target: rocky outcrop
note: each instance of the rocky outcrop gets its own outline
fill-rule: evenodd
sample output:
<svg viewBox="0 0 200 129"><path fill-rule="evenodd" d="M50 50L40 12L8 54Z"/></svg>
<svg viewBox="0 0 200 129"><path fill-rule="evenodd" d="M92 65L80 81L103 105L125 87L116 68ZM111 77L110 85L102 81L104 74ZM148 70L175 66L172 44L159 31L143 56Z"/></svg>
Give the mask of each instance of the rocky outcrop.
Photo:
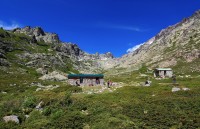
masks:
<svg viewBox="0 0 200 129"><path fill-rule="evenodd" d="M99 55L99 59L103 60L112 59L114 58L113 54L110 52L106 52L108 53L102 54Z"/></svg>
<svg viewBox="0 0 200 129"><path fill-rule="evenodd" d="M6 123L12 121L10 122L14 122L18 124L19 124L19 121L18 116L14 115L9 115L11 116L4 116L3 119Z"/></svg>
<svg viewBox="0 0 200 129"><path fill-rule="evenodd" d="M27 26L23 28L17 28L12 31L15 33L22 33L27 35L31 37L33 37L33 39L36 39L38 41L43 41L47 43L60 43L60 41L58 35L54 33L50 33L44 32L44 30L40 27L31 28L30 26Z"/></svg>
<svg viewBox="0 0 200 129"><path fill-rule="evenodd" d="M60 73L56 71L51 72L53 73L46 74L39 78L39 79L44 80L48 80L61 81L67 80L66 74L64 77L64 74Z"/></svg>
<svg viewBox="0 0 200 129"><path fill-rule="evenodd" d="M5 59L0 58L0 66L10 66L10 63Z"/></svg>
<svg viewBox="0 0 200 129"><path fill-rule="evenodd" d="M79 57L83 55L84 53L76 44L68 43L61 43L63 44L59 44L55 46L55 49L56 51L64 53L70 56Z"/></svg>
<svg viewBox="0 0 200 129"><path fill-rule="evenodd" d="M44 104L44 102L42 101L35 107L37 111L38 109L40 111L44 109L42 108Z"/></svg>
<svg viewBox="0 0 200 129"><path fill-rule="evenodd" d="M36 68L36 72L39 74L43 74L42 75L48 74L48 69L46 68L39 68L37 70Z"/></svg>

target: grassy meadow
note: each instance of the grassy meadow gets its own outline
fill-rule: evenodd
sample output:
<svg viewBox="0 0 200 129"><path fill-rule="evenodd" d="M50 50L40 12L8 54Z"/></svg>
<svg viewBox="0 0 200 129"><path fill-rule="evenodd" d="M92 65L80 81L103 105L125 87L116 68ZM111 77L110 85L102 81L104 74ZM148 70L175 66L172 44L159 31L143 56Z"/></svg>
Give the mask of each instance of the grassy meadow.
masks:
<svg viewBox="0 0 200 129"><path fill-rule="evenodd" d="M137 128L172 128L170 129L186 128L195 129L200 127L200 82L199 84L200 76L196 75L192 75L189 77L177 77L177 82L176 86L182 88L186 87L191 89L187 91L170 92L174 86L171 79L165 78L167 79L157 80L153 78L151 73L147 73L146 76L140 76L142 71L134 71L116 76L106 75L106 79L110 79L118 84L123 84L123 87L119 88L110 92L107 90L101 93L92 93L88 94L84 91L99 89L99 87L81 87L69 86L66 82L44 81L38 80L38 75L29 68L26 73L18 74L20 73L11 72L1 70L0 81L0 118L1 116L0 127L5 129L16 128L38 129L43 128L53 129L60 128L82 128L86 129L113 128L113 129L120 128ZM58 85L61 87L46 91L36 91L37 86L29 85L33 82L39 82L43 85ZM15 115L19 116L20 121L19 125L13 122L5 123L2 118L7 115ZM148 75L153 84L149 87L145 87L137 85L146 80ZM43 100L42 110L40 111L35 109L36 105ZM26 115L30 116L27 118L24 116Z"/></svg>

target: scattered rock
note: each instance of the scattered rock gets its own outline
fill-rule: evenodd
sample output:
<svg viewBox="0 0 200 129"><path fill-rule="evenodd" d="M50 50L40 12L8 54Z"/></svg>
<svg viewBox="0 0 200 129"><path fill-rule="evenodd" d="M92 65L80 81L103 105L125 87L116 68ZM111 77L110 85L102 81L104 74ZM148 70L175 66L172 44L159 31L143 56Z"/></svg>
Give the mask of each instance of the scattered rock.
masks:
<svg viewBox="0 0 200 129"><path fill-rule="evenodd" d="M3 94L7 94L8 93L4 91L0 92Z"/></svg>
<svg viewBox="0 0 200 129"><path fill-rule="evenodd" d="M42 100L35 108L40 111L41 110L43 110L42 105L43 107L44 102Z"/></svg>
<svg viewBox="0 0 200 129"><path fill-rule="evenodd" d="M174 87L172 88L172 92L176 92L182 90L180 88Z"/></svg>
<svg viewBox="0 0 200 129"><path fill-rule="evenodd" d="M186 78L191 77L191 75L185 75Z"/></svg>
<svg viewBox="0 0 200 129"><path fill-rule="evenodd" d="M153 82L149 81L146 81L144 86L151 86L151 83Z"/></svg>
<svg viewBox="0 0 200 129"><path fill-rule="evenodd" d="M89 115L88 110L82 110L81 113L85 115L88 115L88 113Z"/></svg>
<svg viewBox="0 0 200 129"><path fill-rule="evenodd" d="M29 85L32 86L38 86L38 87L42 86L42 84L38 82L33 82Z"/></svg>
<svg viewBox="0 0 200 129"><path fill-rule="evenodd" d="M44 75L38 79L45 80L51 80L62 81L67 80L67 77L56 71L52 71L54 72Z"/></svg>
<svg viewBox="0 0 200 129"><path fill-rule="evenodd" d="M25 115L26 119L29 118L29 115Z"/></svg>
<svg viewBox="0 0 200 129"><path fill-rule="evenodd" d="M140 77L145 77L149 75L144 74L140 74Z"/></svg>
<svg viewBox="0 0 200 129"><path fill-rule="evenodd" d="M140 82L140 86L145 86L146 87L151 86L152 81L151 83L151 81L146 81L148 82Z"/></svg>
<svg viewBox="0 0 200 129"><path fill-rule="evenodd" d="M52 90L59 87L59 85L49 85L45 86L38 82L33 82L28 86L35 86L39 87L35 90L37 91L44 90L44 91L48 90Z"/></svg>
<svg viewBox="0 0 200 129"><path fill-rule="evenodd" d="M9 115L11 116L4 116L3 119L6 123L10 121L14 122L19 124L19 121L18 116L14 115Z"/></svg>
<svg viewBox="0 0 200 129"><path fill-rule="evenodd" d="M84 129L91 129L90 125L89 124L85 124L83 128Z"/></svg>
<svg viewBox="0 0 200 129"><path fill-rule="evenodd" d="M35 71L38 73L44 75L44 74L48 74L48 70L43 68L39 68Z"/></svg>
<svg viewBox="0 0 200 129"><path fill-rule="evenodd" d="M148 110L144 110L144 114L147 114L148 112Z"/></svg>
<svg viewBox="0 0 200 129"><path fill-rule="evenodd" d="M42 90L42 88L37 88L36 91L38 91Z"/></svg>
<svg viewBox="0 0 200 129"><path fill-rule="evenodd" d="M0 66L10 66L10 64L6 59L0 58Z"/></svg>
<svg viewBox="0 0 200 129"><path fill-rule="evenodd" d="M174 87L173 89L172 87L172 92L176 92L181 90L185 91L189 91L191 89L187 88L182 88Z"/></svg>
<svg viewBox="0 0 200 129"><path fill-rule="evenodd" d="M59 87L59 85L53 85L43 86L42 85L38 86L39 87L35 90L37 91L44 90L45 91L52 90Z"/></svg>
<svg viewBox="0 0 200 129"><path fill-rule="evenodd" d="M188 88L182 88L182 90L187 91L191 89Z"/></svg>
<svg viewBox="0 0 200 129"><path fill-rule="evenodd" d="M10 86L16 86L18 84L10 84Z"/></svg>

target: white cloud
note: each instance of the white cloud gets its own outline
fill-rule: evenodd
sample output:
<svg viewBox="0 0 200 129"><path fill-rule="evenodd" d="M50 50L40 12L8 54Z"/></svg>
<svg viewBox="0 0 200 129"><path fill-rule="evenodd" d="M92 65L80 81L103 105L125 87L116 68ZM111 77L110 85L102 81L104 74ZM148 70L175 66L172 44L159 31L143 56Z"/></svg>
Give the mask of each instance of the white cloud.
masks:
<svg viewBox="0 0 200 129"><path fill-rule="evenodd" d="M10 24L4 22L0 20L0 27L2 27L6 30L10 30L20 27L21 25L15 22L13 22Z"/></svg>
<svg viewBox="0 0 200 129"><path fill-rule="evenodd" d="M100 22L95 25L95 26L107 28L113 29L124 30L132 31L139 32L143 32L148 30L143 29L140 27L136 26L122 25L113 24Z"/></svg>
<svg viewBox="0 0 200 129"><path fill-rule="evenodd" d="M124 26L113 26L111 27L117 29L127 30L139 32L145 31L143 30L138 27Z"/></svg>
<svg viewBox="0 0 200 129"><path fill-rule="evenodd" d="M142 45L145 43L140 43L142 44L139 44L131 48L130 48L126 51L127 53L132 52L133 52L137 49Z"/></svg>

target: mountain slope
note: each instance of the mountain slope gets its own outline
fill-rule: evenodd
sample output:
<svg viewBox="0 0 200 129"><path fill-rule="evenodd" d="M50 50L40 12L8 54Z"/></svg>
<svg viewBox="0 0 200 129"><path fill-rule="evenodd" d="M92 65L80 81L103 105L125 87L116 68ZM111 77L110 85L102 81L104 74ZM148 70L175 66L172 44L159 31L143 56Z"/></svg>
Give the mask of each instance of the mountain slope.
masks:
<svg viewBox="0 0 200 129"><path fill-rule="evenodd" d="M38 27L32 28L29 26L22 28L17 28L11 31L6 31L1 28L0 31L0 66L7 66L20 65L24 67L28 67L36 69L44 69L44 67L50 71L58 70L67 73L73 72L92 73L99 72L103 68L108 67L106 62L113 59L113 55L109 52L104 54L90 54L85 52L79 48L76 44L64 42L60 41L59 36L54 33L45 32L42 28Z"/></svg>
<svg viewBox="0 0 200 129"><path fill-rule="evenodd" d="M157 35L146 42L139 48L133 52L125 55L119 60L119 66L122 67L126 67L141 66L144 62L148 67L152 68L159 67L174 67L174 66L182 64L181 68L182 67L187 67L187 72L197 71L200 72L200 67L194 64L199 64L200 64L199 60L200 56L200 11L197 11L190 17L182 20L181 22L160 31ZM193 65L183 65L185 64L193 64ZM188 68L191 67L193 68Z"/></svg>

